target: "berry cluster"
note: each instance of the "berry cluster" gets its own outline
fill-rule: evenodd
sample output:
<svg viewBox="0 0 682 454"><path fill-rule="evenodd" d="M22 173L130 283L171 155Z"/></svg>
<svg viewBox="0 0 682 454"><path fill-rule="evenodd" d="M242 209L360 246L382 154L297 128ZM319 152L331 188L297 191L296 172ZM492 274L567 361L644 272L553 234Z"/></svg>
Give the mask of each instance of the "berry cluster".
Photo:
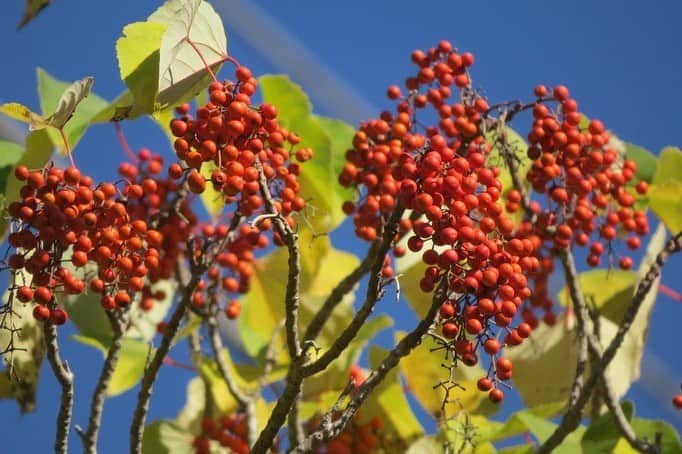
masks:
<svg viewBox="0 0 682 454"><path fill-rule="evenodd" d="M353 141L353 149L347 152L347 162L339 178L340 184L365 188L358 203L346 202L343 208L346 213L352 214L358 237L370 241L377 237L391 212L398 207L412 210L412 222L402 220L401 229L411 231L406 245L412 253L421 253L426 269L420 284L422 290L429 293L444 280L450 297L440 310L441 330L454 357L468 365L476 364L481 349L490 355L494 365L503 345L519 345L531 330L531 325L523 323L513 329L512 321L525 299L531 295L526 276L541 269L537 254L540 241L536 238L516 238L513 224L499 202L502 189L499 168L488 165L488 156L492 148L484 133L484 117L489 109L488 102L470 89L468 70L475 60L471 53L459 53L446 41L426 52L414 51L411 59L419 68L416 76L406 79L406 96L396 85L388 88L388 98L398 102L396 113L383 112L379 118L362 124ZM429 107L441 118L436 126L422 126L417 120L417 113ZM511 368L498 367L494 381L511 378ZM491 392L491 401L501 401L501 391L496 388ZM407 252L400 246L393 251L397 257ZM460 89L458 100L449 101L456 89ZM496 339L504 332L502 343Z"/></svg>
<svg viewBox="0 0 682 454"><path fill-rule="evenodd" d="M196 110L196 118L190 116L190 105L179 106L176 111L182 116L171 121L170 127L176 138L174 147L178 157L185 163L186 169L179 164L172 165L169 172L172 177L179 178L185 173L190 190L195 193L204 193L207 182L200 172L202 165L211 166L210 184L221 193L226 204L236 203L236 211L242 216L256 215L263 206L257 161L259 161L268 182L270 191L276 202L278 212L286 216L305 208L305 200L299 196L300 186L298 179L301 169L300 163L312 158L312 150L303 147L294 152L291 148L300 142L299 137L281 127L277 122L277 107L267 104L251 106L251 96L255 93L257 82L248 68L241 66L236 69L236 82L212 83L209 88L210 101Z"/></svg>
<svg viewBox="0 0 682 454"><path fill-rule="evenodd" d="M212 440L218 443L222 447L228 449L236 454L249 454L249 449L247 439L247 422L244 414L240 413L234 413L236 414L223 416L217 419L206 417L202 420L202 434L194 438L193 442L194 452L197 454L207 454L214 451L211 450L210 441Z"/></svg>
<svg viewBox="0 0 682 454"><path fill-rule="evenodd" d="M634 250L640 247L640 237L648 234L649 228L645 212L634 208L636 200L635 193L643 196L647 191L647 183L643 181L635 182L636 162L624 158L610 143L610 136L601 121L593 119L583 129L577 101L569 97L568 88L559 85L553 89L550 98L548 88L540 85L535 88L536 102L533 107L533 123L528 137L529 145L527 156L533 162L527 178L536 194L542 194L546 196L543 206L536 202L531 205L537 219L534 223L535 231L553 248L567 248L572 243L581 246L589 246L590 252L586 262L591 266L598 266L605 251L613 254L614 248L613 242L619 234L628 235L626 243L628 249ZM512 213L520 208L521 194L515 190L508 192L506 208ZM632 267L633 261L628 255L621 255L618 261L620 267L627 270ZM590 237L595 231L600 239L590 243Z"/></svg>
<svg viewBox="0 0 682 454"><path fill-rule="evenodd" d="M399 447L382 433L383 423L379 418L375 417L368 421L364 422L361 412L357 412L352 419L345 427L342 432L322 446L312 451L316 454L344 454L359 453L357 454L380 452L395 452ZM308 428L313 428L318 427L321 421L320 418L314 418L306 423ZM332 416L332 419L336 419L339 415Z"/></svg>
<svg viewBox="0 0 682 454"><path fill-rule="evenodd" d="M87 285L94 291L102 294L101 302L106 311L129 306L134 295L144 289L147 273L158 268L163 235L158 231L150 228L143 219L133 219L128 212L126 195L131 185L125 185L122 191L113 183L103 183L95 186L91 178L84 175L75 167L64 169L50 167L31 171L22 165L15 169L15 177L25 183L20 192L21 200L10 204L8 210L11 217L13 231L7 240L15 251L7 259L8 266L14 273L14 289L18 299L23 302L33 301L37 303L33 313L37 320L50 320L53 324L61 325L69 318L66 312L59 304L57 295L75 295L84 292Z"/></svg>

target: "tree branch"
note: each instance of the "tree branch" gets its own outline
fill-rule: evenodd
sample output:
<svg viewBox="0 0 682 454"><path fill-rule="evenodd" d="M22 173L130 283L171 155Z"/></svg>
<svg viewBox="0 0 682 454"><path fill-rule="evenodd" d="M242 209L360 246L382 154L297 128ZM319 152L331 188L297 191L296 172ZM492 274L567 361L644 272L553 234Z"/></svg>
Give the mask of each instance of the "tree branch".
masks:
<svg viewBox="0 0 682 454"><path fill-rule="evenodd" d="M91 400L90 413L87 430L83 433L79 431L83 443L85 452L92 454L96 454L98 436L106 393L120 355L124 331L124 325L125 321L117 318L114 314L107 312L114 334L111 345L110 345L97 383Z"/></svg>
<svg viewBox="0 0 682 454"><path fill-rule="evenodd" d="M57 419L57 425L55 445L55 453L66 454L68 449L68 438L71 420L74 394L73 383L73 374L70 369L67 362L62 360L60 356L57 334L57 327L49 321L45 321L43 326L48 360L52 370L62 389L60 403L60 407Z"/></svg>
<svg viewBox="0 0 682 454"><path fill-rule="evenodd" d="M682 249L682 231L668 241L663 249L657 256L654 263L650 267L645 276L641 279L624 315L618 330L601 357L598 363L596 363L577 400L573 406L568 409L559 425L554 432L538 449L538 453L548 453L561 444L565 437L574 431L580 423L582 412L590 397L594 388L602 378L605 370L615 356L649 292L660 274L662 268L670 255Z"/></svg>

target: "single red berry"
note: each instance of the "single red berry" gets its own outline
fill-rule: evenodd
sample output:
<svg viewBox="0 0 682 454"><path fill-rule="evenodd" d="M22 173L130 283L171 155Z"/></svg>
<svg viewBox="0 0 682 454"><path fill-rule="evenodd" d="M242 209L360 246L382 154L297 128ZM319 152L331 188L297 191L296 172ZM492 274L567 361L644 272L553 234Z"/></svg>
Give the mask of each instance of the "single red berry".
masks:
<svg viewBox="0 0 682 454"><path fill-rule="evenodd" d="M504 392L498 388L493 388L489 393L489 400L494 403L499 403L503 401L504 397Z"/></svg>
<svg viewBox="0 0 682 454"><path fill-rule="evenodd" d="M40 321L44 321L50 318L50 310L46 305L38 304L40 305L36 305L33 311L33 315L36 320Z"/></svg>
<svg viewBox="0 0 682 454"><path fill-rule="evenodd" d="M679 410L680 409L682 409L682 394L678 394L673 397L672 402L674 407Z"/></svg>

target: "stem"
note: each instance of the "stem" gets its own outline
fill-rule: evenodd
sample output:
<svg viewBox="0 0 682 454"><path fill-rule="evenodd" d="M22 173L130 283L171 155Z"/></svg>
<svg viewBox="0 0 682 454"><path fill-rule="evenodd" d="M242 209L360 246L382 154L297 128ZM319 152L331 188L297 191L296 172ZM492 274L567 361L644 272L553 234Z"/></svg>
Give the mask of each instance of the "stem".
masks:
<svg viewBox="0 0 682 454"><path fill-rule="evenodd" d="M161 342L143 376L135 410L130 428L130 453L141 453L143 432L152 392L152 388L165 357L170 349L173 339L179 328L181 321L185 315L191 302L191 298L203 272L203 266L199 266L197 270L193 270L189 283L184 287L182 297L175 309L163 335Z"/></svg>
<svg viewBox="0 0 682 454"><path fill-rule="evenodd" d="M213 82L219 83L219 82L214 73L201 52L192 40L187 35L184 39L195 51L203 63L206 70L211 77Z"/></svg>
<svg viewBox="0 0 682 454"><path fill-rule="evenodd" d="M96 454L97 450L97 443L104 403L106 397L106 393L120 355L124 331L123 330L123 321L117 320L113 314L109 317L114 331L114 335L103 366L91 400L90 413L88 425L86 432L81 435L85 452L92 454Z"/></svg>
<svg viewBox="0 0 682 454"><path fill-rule="evenodd" d="M139 160L132 151L126 139L119 122L114 122L114 126L116 133L116 135L120 145L124 152L131 161L133 163L137 163Z"/></svg>
<svg viewBox="0 0 682 454"><path fill-rule="evenodd" d="M70 369L67 362L61 359L59 350L56 326L48 321L46 321L43 326L48 360L54 374L60 384L62 389L60 403L60 407L57 419L56 441L54 445L55 453L62 454L66 454L68 449L68 437L71 420L74 395L73 380L73 374Z"/></svg>
<svg viewBox="0 0 682 454"><path fill-rule="evenodd" d="M70 146L67 138L62 127L58 129L64 145L64 148L69 158L71 165L71 166L75 167L75 163L72 154Z"/></svg>

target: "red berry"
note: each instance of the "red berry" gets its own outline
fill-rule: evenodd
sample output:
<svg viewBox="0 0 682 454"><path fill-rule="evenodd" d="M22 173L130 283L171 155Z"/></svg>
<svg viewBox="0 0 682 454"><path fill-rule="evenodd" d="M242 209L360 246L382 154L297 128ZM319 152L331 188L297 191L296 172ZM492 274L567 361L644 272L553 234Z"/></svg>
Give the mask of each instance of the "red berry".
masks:
<svg viewBox="0 0 682 454"><path fill-rule="evenodd" d="M33 315L36 320L40 321L44 321L50 318L50 310L46 305L38 304L40 305L36 305L33 311Z"/></svg>

